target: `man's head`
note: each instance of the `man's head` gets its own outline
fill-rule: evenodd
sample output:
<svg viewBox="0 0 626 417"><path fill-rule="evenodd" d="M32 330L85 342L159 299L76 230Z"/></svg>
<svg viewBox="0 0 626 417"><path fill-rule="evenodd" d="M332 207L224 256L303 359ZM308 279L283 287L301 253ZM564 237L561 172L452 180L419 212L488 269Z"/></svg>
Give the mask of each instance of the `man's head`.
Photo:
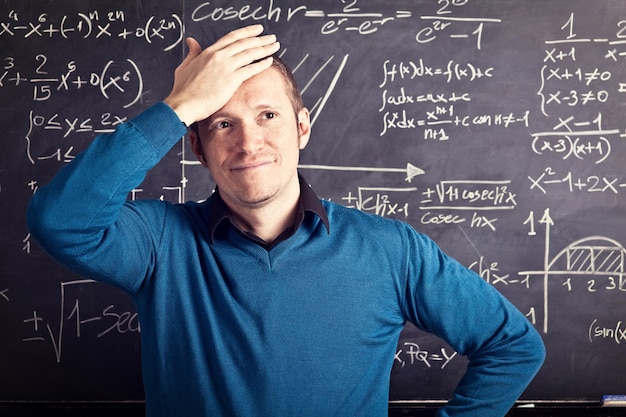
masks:
<svg viewBox="0 0 626 417"><path fill-rule="evenodd" d="M232 208L248 209L262 206L275 201L291 204L299 194L299 183L297 177L297 167L300 151L308 142L310 131L309 111L303 107L301 98L290 71L278 59L275 64L244 82L225 105L208 118L197 123L197 127L189 131L192 149L202 164L209 169L220 190L223 200Z"/></svg>

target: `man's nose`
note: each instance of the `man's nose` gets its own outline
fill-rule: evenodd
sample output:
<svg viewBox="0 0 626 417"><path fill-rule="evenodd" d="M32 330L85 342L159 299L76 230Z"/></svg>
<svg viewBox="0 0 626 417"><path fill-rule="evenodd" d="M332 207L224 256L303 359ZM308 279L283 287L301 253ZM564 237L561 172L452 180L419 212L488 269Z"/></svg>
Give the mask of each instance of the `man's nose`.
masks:
<svg viewBox="0 0 626 417"><path fill-rule="evenodd" d="M263 133L262 128L255 123L243 123L240 125L239 144L240 148L245 152L250 153L254 152L261 148L264 142L264 137Z"/></svg>

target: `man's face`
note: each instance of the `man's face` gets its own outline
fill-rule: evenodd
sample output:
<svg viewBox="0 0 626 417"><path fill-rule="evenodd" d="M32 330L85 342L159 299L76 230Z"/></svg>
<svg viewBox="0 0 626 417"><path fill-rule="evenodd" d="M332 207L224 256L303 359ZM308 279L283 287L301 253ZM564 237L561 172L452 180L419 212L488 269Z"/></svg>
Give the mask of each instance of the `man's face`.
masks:
<svg viewBox="0 0 626 417"><path fill-rule="evenodd" d="M190 136L193 150L202 164L209 169L220 190L220 194L226 203L232 208L244 207L249 208L259 207L274 201L288 201L294 197L293 192L299 192L297 173L299 150L305 147L309 139L310 127L308 111L304 109L296 116L287 92L285 82L281 74L274 68L270 68L243 83L227 104L209 118L198 123L198 135L192 132Z"/></svg>

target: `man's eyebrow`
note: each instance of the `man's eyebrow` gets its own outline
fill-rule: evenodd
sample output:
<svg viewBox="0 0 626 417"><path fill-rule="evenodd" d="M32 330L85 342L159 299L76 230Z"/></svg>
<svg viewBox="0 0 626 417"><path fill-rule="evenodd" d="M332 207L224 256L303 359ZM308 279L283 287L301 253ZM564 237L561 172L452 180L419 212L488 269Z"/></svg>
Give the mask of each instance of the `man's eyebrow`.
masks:
<svg viewBox="0 0 626 417"><path fill-rule="evenodd" d="M227 118L234 118L235 116L230 112L226 111L222 109L219 109L214 113L207 118L206 121L210 123L211 122L215 119L224 117Z"/></svg>
<svg viewBox="0 0 626 417"><path fill-rule="evenodd" d="M257 110L271 108L277 109L281 108L281 105L276 103L266 102L262 102L253 106L252 108Z"/></svg>
<svg viewBox="0 0 626 417"><path fill-rule="evenodd" d="M254 111L257 111L270 109L279 110L289 107L285 104L273 103L264 101L254 105L250 108ZM214 119L221 118L239 118L235 115L233 113L226 110L220 109L207 118L206 121L208 124L212 123Z"/></svg>

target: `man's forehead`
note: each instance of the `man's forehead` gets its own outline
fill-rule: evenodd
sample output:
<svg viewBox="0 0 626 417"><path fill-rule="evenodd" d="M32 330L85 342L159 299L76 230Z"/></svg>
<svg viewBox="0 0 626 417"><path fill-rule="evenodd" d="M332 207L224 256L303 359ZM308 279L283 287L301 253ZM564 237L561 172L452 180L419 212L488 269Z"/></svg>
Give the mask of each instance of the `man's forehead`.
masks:
<svg viewBox="0 0 626 417"><path fill-rule="evenodd" d="M244 109L251 110L258 110L272 108L292 107L287 90L287 86L283 76L278 70L271 67L247 80L242 83L235 93L224 106L208 118L207 120Z"/></svg>
<svg viewBox="0 0 626 417"><path fill-rule="evenodd" d="M269 67L260 73L243 82L237 91L238 92L242 90L245 87L251 84L260 87L266 87L269 89L287 94L287 82L281 72L277 69L273 67Z"/></svg>

